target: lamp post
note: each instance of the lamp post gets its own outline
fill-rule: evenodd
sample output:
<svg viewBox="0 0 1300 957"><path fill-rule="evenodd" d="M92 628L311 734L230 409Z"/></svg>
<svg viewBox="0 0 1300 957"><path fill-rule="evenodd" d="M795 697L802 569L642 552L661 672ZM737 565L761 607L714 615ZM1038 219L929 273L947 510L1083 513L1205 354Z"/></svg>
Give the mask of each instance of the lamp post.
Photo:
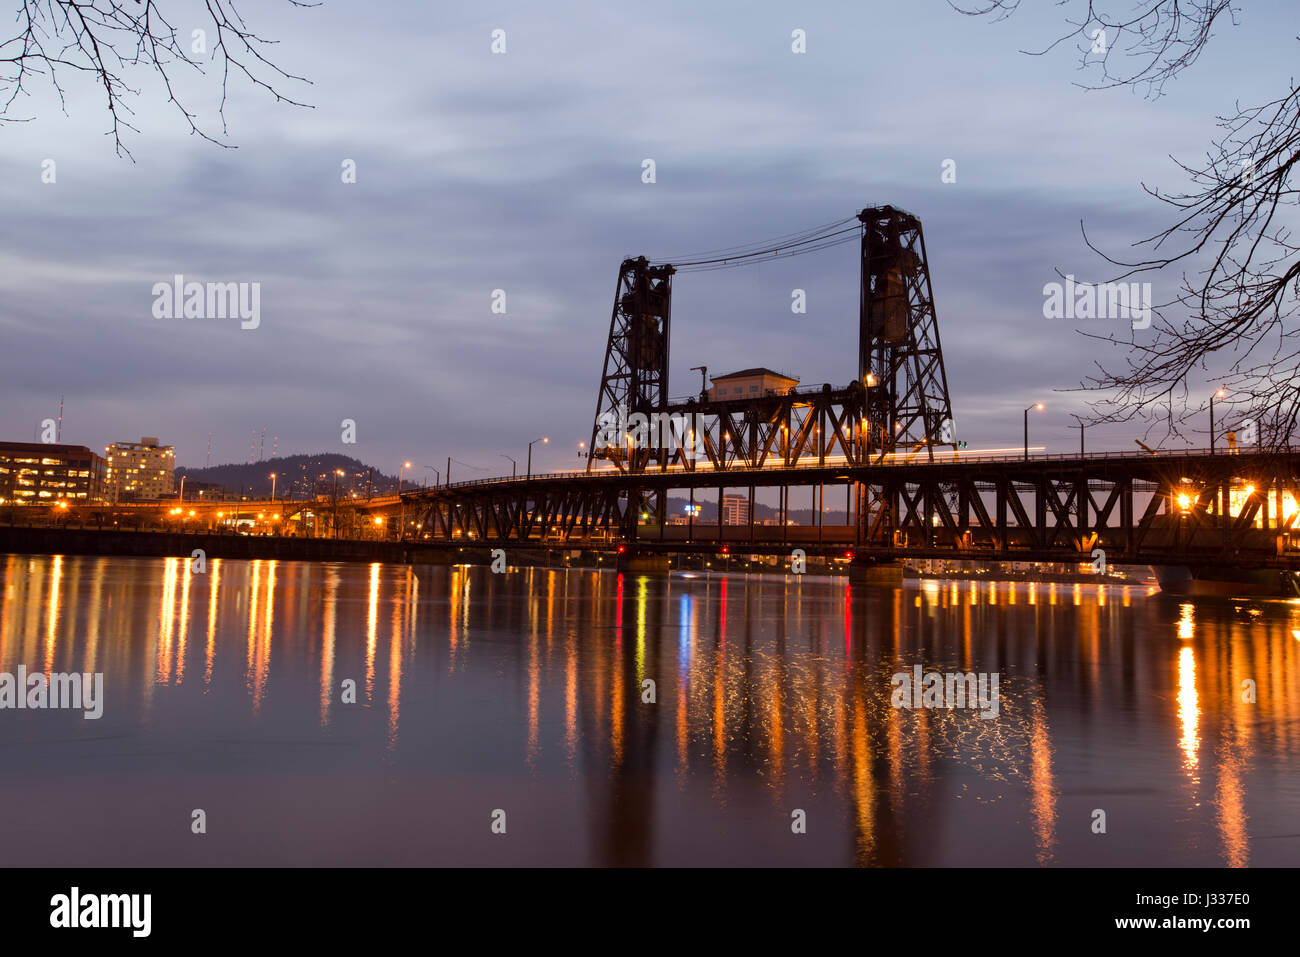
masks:
<svg viewBox="0 0 1300 957"><path fill-rule="evenodd" d="M1214 401L1216 397L1223 397L1225 393L1225 389L1221 388L1211 395L1209 401L1210 423L1210 453L1215 455L1215 432L1216 430L1214 408Z"/></svg>
<svg viewBox="0 0 1300 957"><path fill-rule="evenodd" d="M506 458L512 462L512 478L517 477L517 461L510 456L500 452L498 456Z"/></svg>
<svg viewBox="0 0 1300 957"><path fill-rule="evenodd" d="M334 469L333 494L333 538L338 539L338 510L337 481L338 477L344 474L342 470Z"/></svg>
<svg viewBox="0 0 1300 957"><path fill-rule="evenodd" d="M545 444L549 443L549 437L542 437L532 441L528 445L527 474L527 479L531 480L531 462L532 446L538 442Z"/></svg>
<svg viewBox="0 0 1300 957"><path fill-rule="evenodd" d="M412 463L406 461L399 470L399 487L398 491L399 499L399 540L404 540L405 534L404 503L401 497L404 470L412 467Z"/></svg>
<svg viewBox="0 0 1300 957"><path fill-rule="evenodd" d="M1072 415L1076 420L1077 425L1080 429L1080 456L1081 458L1085 457L1085 441L1084 437L1085 423L1078 415L1072 413Z"/></svg>
<svg viewBox="0 0 1300 957"><path fill-rule="evenodd" d="M186 475L182 475L181 480L179 493L178 498L178 502L183 502L183 494Z"/></svg>
<svg viewBox="0 0 1300 957"><path fill-rule="evenodd" d="M586 447L586 442L579 442L577 448L578 448L577 455L579 459L583 459Z"/></svg>
<svg viewBox="0 0 1300 957"><path fill-rule="evenodd" d="M277 478L277 473L270 473L269 477L272 479L271 499L273 503L275 499L276 482Z"/></svg>
<svg viewBox="0 0 1300 957"><path fill-rule="evenodd" d="M863 378L862 382L864 391L864 406L863 411L868 414L862 416L859 440L861 453L863 460L870 453L872 436L869 415L871 411L871 395L869 390L879 383L874 373L868 372Z"/></svg>
<svg viewBox="0 0 1300 957"><path fill-rule="evenodd" d="M1042 410L1045 406L1040 402L1028 407L1024 411L1024 460L1029 461L1028 417L1028 412L1032 410Z"/></svg>

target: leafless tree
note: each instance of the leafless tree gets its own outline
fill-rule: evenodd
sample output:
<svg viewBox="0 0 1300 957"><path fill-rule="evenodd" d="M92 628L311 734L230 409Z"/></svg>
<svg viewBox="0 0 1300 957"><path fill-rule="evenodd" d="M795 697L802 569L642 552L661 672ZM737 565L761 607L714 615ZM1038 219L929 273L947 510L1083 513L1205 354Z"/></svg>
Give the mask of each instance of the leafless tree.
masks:
<svg viewBox="0 0 1300 957"><path fill-rule="evenodd" d="M31 117L13 115L20 96L30 96L34 82L50 83L66 113L65 85L67 76L89 76L104 95L116 152L120 156L132 157L122 138L124 130L139 131L130 121L134 113L127 98L141 93L127 81L132 71L155 74L167 98L184 118L192 133L228 149L225 107L231 73L268 92L277 102L308 106L282 91L281 83L310 81L288 72L269 58L269 48L277 42L255 34L232 0L202 0L194 6L204 11L200 22L178 29L177 0L20 0L11 37L0 40L0 123L30 121ZM220 103L216 111L221 127L220 139L208 132L197 113L188 108L176 91L177 70L191 70L206 77L211 63L220 70ZM312 7L319 3L283 0L293 7Z"/></svg>
<svg viewBox="0 0 1300 957"><path fill-rule="evenodd" d="M1291 177L1300 156L1300 88L1292 80L1287 93L1259 106L1234 105L1233 114L1218 117L1219 132L1203 159L1191 164L1174 160L1187 185L1171 192L1143 185L1145 192L1172 210L1168 227L1134 243L1137 255L1122 257L1105 254L1084 235L1087 245L1120 271L1111 282L1169 270L1178 274L1176 295L1154 305L1151 329L1139 334L1095 336L1125 349L1119 367L1101 366L1080 384L1105 396L1093 402L1094 421L1130 421L1141 418L1163 426L1167 435L1181 435L1192 417L1205 408L1209 394L1188 404L1188 376L1195 372L1222 377L1220 432L1246 424L1267 448L1289 447L1300 413L1300 346L1295 321L1300 300L1300 257L1291 229L1300 197ZM1065 1L1069 30L1036 55L1073 38L1083 40L1081 67L1100 75L1092 89L1121 86L1143 88L1149 97L1159 97L1166 83L1195 62L1212 36L1213 25L1235 23L1237 10L1226 0L1142 0L1122 18L1109 16L1094 0ZM986 0L976 7L953 6L965 14L1001 19L1015 11L1020 0Z"/></svg>

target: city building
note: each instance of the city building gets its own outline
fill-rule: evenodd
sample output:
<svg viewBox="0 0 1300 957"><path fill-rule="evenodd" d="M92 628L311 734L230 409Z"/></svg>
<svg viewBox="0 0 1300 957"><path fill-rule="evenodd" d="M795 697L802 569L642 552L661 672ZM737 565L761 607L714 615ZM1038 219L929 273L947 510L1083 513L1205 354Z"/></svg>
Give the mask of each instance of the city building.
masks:
<svg viewBox="0 0 1300 957"><path fill-rule="evenodd" d="M157 500L175 492L175 463L174 446L159 446L157 438L145 436L138 443L120 442L106 447L107 468L106 485L110 501Z"/></svg>
<svg viewBox="0 0 1300 957"><path fill-rule="evenodd" d="M106 461L87 447L61 444L0 442L0 505L53 504L64 501L74 504L102 501L105 495Z"/></svg>
<svg viewBox="0 0 1300 957"><path fill-rule="evenodd" d="M741 496L725 495L723 499L723 524L728 525L747 525L749 521L749 505L748 496Z"/></svg>
<svg viewBox="0 0 1300 957"><path fill-rule="evenodd" d="M798 386L799 380L762 367L746 369L726 375L710 377L712 385L708 392L708 400L729 400L783 394Z"/></svg>

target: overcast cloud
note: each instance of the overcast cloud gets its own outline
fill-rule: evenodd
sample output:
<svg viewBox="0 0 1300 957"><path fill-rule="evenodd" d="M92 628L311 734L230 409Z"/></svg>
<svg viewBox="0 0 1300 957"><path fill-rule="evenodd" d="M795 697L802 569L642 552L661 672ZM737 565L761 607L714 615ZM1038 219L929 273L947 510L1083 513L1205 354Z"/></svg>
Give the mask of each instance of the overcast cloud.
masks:
<svg viewBox="0 0 1300 957"><path fill-rule="evenodd" d="M16 105L33 122L0 126L0 438L26 441L66 394L64 441L97 447L150 434L177 446L179 463L201 467L211 431L214 463L246 460L252 429L277 436L281 453L344 450L392 473L403 459L441 466L448 455L494 472L540 434L552 437L534 468L570 468L590 431L618 265L623 256L684 254L773 237L848 216L865 205L895 204L923 221L958 434L974 447L1017 445L1024 406L1045 400L1032 439L1062 452L1078 443L1070 415L1083 399L1061 393L1112 351L1081 339L1072 323L1044 321L1042 286L1061 270L1106 279L1079 236L1081 218L1094 238L1116 250L1165 224L1163 212L1139 185L1183 186L1168 154L1194 160L1211 142L1215 115L1279 94L1293 71L1296 29L1288 3L1248 3L1239 27L1221 27L1202 60L1154 103L1126 91L1083 92L1072 48L1030 58L1059 28L1059 8L1043 3L999 24L959 16L940 0L903 3L505 4L332 0L312 10L264 0L244 10L259 32L279 40L278 62L314 83L286 88L315 107L298 110L236 83L227 110L233 151L190 137L149 76L138 75L136 164L114 156L99 92L73 84L65 117L47 95ZM674 284L672 394L696 390L700 363L719 373L765 364L812 382L846 383L855 375L857 267L853 246L763 267L679 276ZM153 318L151 287L179 273L191 280L261 282L261 324ZM1133 450L1131 434L1099 429L1090 445ZM340 445L341 419L357 421L358 445ZM808 315L791 315L790 293L807 289ZM506 30L508 54L489 53L492 29ZM790 31L807 30L808 53L791 54ZM490 295L506 289L508 314L491 314ZM57 184L40 182L44 158L57 161ZM656 160L657 183L641 183L642 159ZM940 183L941 162L956 160L957 183ZM340 182L342 160L356 160L357 183ZM209 106L216 89L193 86Z"/></svg>

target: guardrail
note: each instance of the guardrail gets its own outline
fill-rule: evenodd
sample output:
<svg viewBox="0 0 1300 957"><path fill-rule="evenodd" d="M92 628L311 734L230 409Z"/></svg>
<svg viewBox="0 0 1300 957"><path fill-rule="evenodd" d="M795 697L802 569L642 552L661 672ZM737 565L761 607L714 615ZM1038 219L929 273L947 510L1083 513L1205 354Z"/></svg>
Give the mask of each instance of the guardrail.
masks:
<svg viewBox="0 0 1300 957"><path fill-rule="evenodd" d="M886 460L870 463L867 468L906 468L929 465L948 465L975 462L988 464L1022 462L1079 461L1080 455L1072 453L1031 454L1026 461L1023 454L988 453L977 451L935 452L935 461L920 460L922 453L892 453ZM844 467L852 467L843 456L827 457L824 461L786 465L779 462L755 468L735 464L720 469L701 462L699 468L692 470L676 467L665 470L647 469L643 474L648 476L668 474L690 475L695 473L716 474L756 475L776 471L792 471ZM571 478L601 477L622 474L616 467L588 471L584 469L568 470L533 474L530 479L507 476L491 477L405 491L401 496L414 498L431 490ZM1112 452L1087 453L1082 460L1092 461L1157 458L1192 458L1212 455L1226 457L1249 453L1214 451L1207 449L1158 450L1154 453Z"/></svg>

